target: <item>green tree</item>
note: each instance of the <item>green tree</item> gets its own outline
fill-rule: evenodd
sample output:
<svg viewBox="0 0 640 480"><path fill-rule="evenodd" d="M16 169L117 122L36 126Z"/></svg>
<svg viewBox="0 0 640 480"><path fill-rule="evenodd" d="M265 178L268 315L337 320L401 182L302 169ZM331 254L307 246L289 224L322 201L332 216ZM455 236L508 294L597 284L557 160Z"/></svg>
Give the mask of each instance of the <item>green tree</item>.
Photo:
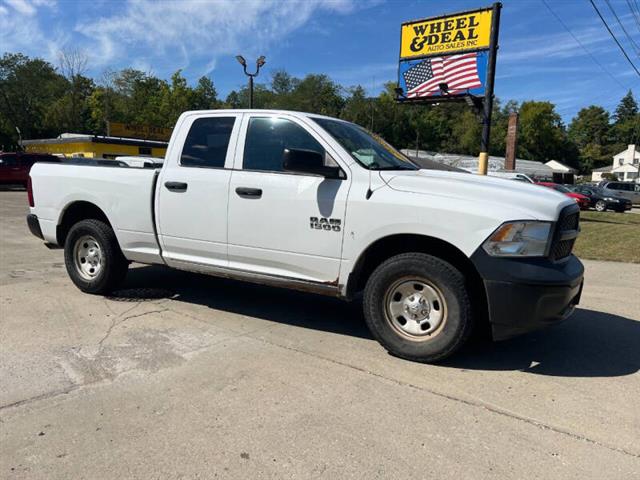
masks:
<svg viewBox="0 0 640 480"><path fill-rule="evenodd" d="M629 91L621 100L617 107L613 116L615 121L611 127L610 135L612 142L610 153L614 154L623 149L630 144L637 144L640 140L640 114L638 109L638 105L631 91Z"/></svg>
<svg viewBox="0 0 640 480"><path fill-rule="evenodd" d="M291 94L292 102L292 108L296 110L338 117L344 105L344 100L341 94L341 87L326 75L309 74L297 84Z"/></svg>
<svg viewBox="0 0 640 480"><path fill-rule="evenodd" d="M552 159L560 160L573 166L577 166L578 155L577 150L568 139L565 127L553 104L549 102L528 101L523 103L520 108L518 153L522 158L545 162Z"/></svg>
<svg viewBox="0 0 640 480"><path fill-rule="evenodd" d="M367 128L373 129L372 125L374 114L374 99L367 99L365 89L359 85L348 89L349 95L345 100L344 107L341 114L341 118L355 123Z"/></svg>
<svg viewBox="0 0 640 480"><path fill-rule="evenodd" d="M199 79L197 84L193 91L192 108L197 109L213 109L218 108L220 102L217 100L217 92L211 79L205 76L204 76Z"/></svg>
<svg viewBox="0 0 640 480"><path fill-rule="evenodd" d="M638 105L631 90L629 90L627 94L623 97L617 107L613 116L616 123L621 123L635 118L638 113Z"/></svg>
<svg viewBox="0 0 640 480"><path fill-rule="evenodd" d="M581 109L569 125L568 134L570 139L580 148L590 144L602 145L606 143L609 130L609 114L603 107L592 105L591 106Z"/></svg>
<svg viewBox="0 0 640 480"><path fill-rule="evenodd" d="M46 114L51 105L64 95L68 85L66 79L56 72L55 68L49 63L41 59L33 59L21 54L5 53L0 60L0 129L0 144L7 146L16 145L17 137L16 126L20 129L23 139L38 138L57 135L59 132L46 123Z"/></svg>
<svg viewBox="0 0 640 480"><path fill-rule="evenodd" d="M593 105L588 107L581 109L571 122L568 131L568 137L575 145L579 151L580 171L587 172L594 168L610 162L608 147L610 144L610 135L609 114L603 107Z"/></svg>

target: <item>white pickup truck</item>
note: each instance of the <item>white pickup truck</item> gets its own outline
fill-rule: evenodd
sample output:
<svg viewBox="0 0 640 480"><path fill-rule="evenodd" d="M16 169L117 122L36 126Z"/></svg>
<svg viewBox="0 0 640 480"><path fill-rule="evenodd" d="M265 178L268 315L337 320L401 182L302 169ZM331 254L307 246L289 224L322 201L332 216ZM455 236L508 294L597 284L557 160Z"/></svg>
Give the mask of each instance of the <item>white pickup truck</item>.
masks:
<svg viewBox="0 0 640 480"><path fill-rule="evenodd" d="M67 272L76 286L86 293L103 294L115 289L124 278L130 261L165 266L336 296L348 299L363 291L364 316L373 336L394 355L427 363L448 357L468 340L474 327L489 322L494 339L502 339L566 319L580 299L584 267L571 251L579 230L579 208L570 198L546 188L503 179L421 169L381 139L352 123L317 115L283 111L251 110L186 111L177 121L162 169L37 163L31 171L29 191L30 213L27 220L31 231L52 247L64 247Z"/></svg>

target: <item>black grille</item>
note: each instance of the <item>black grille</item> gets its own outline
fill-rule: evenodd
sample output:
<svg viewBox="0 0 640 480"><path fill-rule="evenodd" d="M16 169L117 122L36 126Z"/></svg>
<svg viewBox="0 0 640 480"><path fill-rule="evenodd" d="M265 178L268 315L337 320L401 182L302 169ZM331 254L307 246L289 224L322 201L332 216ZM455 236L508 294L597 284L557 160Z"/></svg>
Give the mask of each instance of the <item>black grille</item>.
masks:
<svg viewBox="0 0 640 480"><path fill-rule="evenodd" d="M552 260L561 260L569 256L572 252L576 236L571 234L579 230L579 207L576 205L566 206L561 213L555 228L554 237L550 252L550 256ZM562 238L567 236L571 238Z"/></svg>

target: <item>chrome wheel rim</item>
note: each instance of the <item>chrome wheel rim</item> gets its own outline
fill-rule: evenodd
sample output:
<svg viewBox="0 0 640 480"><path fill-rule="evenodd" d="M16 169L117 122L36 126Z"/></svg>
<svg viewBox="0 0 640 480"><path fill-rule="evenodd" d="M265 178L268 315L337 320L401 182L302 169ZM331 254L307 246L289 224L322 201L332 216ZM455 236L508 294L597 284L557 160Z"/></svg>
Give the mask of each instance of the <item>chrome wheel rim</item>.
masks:
<svg viewBox="0 0 640 480"><path fill-rule="evenodd" d="M414 278L404 278L394 283L387 291L385 298L385 310L387 321L400 334L412 340L427 340L434 337L442 330L447 318L446 303L442 294L439 289L422 279Z"/></svg>
<svg viewBox="0 0 640 480"><path fill-rule="evenodd" d="M75 242L74 249L74 262L76 270L83 279L88 280L93 280L99 275L103 267L103 253L99 244L93 236L88 235L84 235Z"/></svg>
<svg viewBox="0 0 640 480"><path fill-rule="evenodd" d="M598 201L595 206L596 210L599 211L604 211L606 208L606 204L602 201Z"/></svg>

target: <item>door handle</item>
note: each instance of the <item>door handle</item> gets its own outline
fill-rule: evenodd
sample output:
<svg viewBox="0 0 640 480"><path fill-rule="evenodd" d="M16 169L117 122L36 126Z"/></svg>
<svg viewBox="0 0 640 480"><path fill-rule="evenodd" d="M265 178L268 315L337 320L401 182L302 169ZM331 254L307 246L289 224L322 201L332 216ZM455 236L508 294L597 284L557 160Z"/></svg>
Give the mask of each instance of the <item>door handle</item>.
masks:
<svg viewBox="0 0 640 480"><path fill-rule="evenodd" d="M235 190L237 194L241 197L246 198L261 198L262 194L262 189L255 188L241 187L237 187Z"/></svg>
<svg viewBox="0 0 640 480"><path fill-rule="evenodd" d="M183 192L187 191L188 185L187 183L183 182L166 181L164 185L169 190L173 192Z"/></svg>

